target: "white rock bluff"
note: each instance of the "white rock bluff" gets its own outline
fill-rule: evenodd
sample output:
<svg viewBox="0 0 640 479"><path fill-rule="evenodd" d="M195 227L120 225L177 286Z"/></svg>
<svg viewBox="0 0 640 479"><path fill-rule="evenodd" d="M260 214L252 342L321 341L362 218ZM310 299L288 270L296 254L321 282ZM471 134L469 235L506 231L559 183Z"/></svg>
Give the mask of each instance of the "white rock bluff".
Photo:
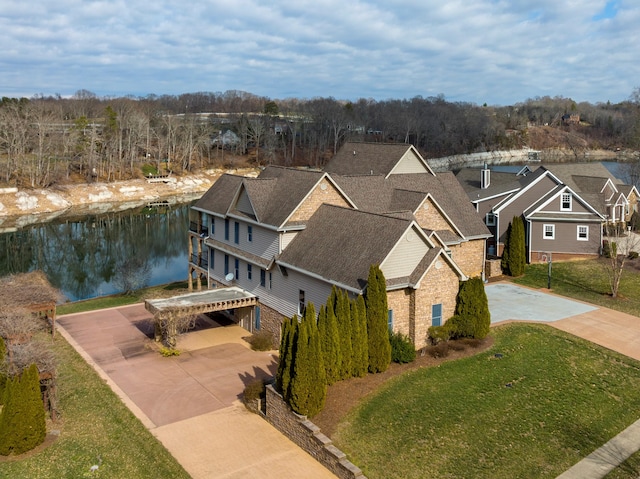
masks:
<svg viewBox="0 0 640 479"><path fill-rule="evenodd" d="M8 188L0 189L0 229L5 230L19 228L31 224L49 221L70 210L88 214L125 210L160 200L176 203L198 198L224 173L230 173L247 176L257 176L257 169L239 169L237 170L208 170L186 176L172 176L164 182L150 182L145 179L137 179L119 182L66 185L55 186L48 189L38 189L20 190L16 188Z"/></svg>

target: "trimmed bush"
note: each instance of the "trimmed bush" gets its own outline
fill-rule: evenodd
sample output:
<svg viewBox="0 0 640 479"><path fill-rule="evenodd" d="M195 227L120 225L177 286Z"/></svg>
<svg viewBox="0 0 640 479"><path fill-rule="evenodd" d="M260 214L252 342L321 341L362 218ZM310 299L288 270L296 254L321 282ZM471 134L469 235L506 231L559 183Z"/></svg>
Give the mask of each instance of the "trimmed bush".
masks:
<svg viewBox="0 0 640 479"><path fill-rule="evenodd" d="M400 363L409 363L414 361L416 357L416 351L409 337L400 333L389 332L389 339L391 347L391 357L393 362Z"/></svg>
<svg viewBox="0 0 640 479"><path fill-rule="evenodd" d="M264 381L260 379L255 379L247 384L244 390L243 395L243 402L246 404L251 404L259 399L263 399L266 394L266 390Z"/></svg>
<svg viewBox="0 0 640 479"><path fill-rule="evenodd" d="M452 333L452 326L449 319L444 325L440 326L432 326L428 328L428 337L431 343L435 345L443 341L447 341L451 339Z"/></svg>
<svg viewBox="0 0 640 479"><path fill-rule="evenodd" d="M455 316L446 322L453 322L452 327L454 331L452 335L453 338L465 337L481 339L487 336L490 330L490 313L486 294L483 281L477 277L461 283L456 303ZM455 319L456 316L460 317Z"/></svg>
<svg viewBox="0 0 640 479"><path fill-rule="evenodd" d="M40 389L39 375L36 365L32 364L29 368L22 372L21 376L10 379L7 383L6 392L6 401L0 414L0 455L14 454L18 455L33 449L44 441L46 434L45 414Z"/></svg>
<svg viewBox="0 0 640 479"><path fill-rule="evenodd" d="M628 256L630 260L631 259L637 259L639 257L639 253L635 251L630 251Z"/></svg>
<svg viewBox="0 0 640 479"><path fill-rule="evenodd" d="M249 337L247 341L251 345L251 349L255 351L269 351L274 349L274 338L272 333L266 330L262 330L254 333Z"/></svg>

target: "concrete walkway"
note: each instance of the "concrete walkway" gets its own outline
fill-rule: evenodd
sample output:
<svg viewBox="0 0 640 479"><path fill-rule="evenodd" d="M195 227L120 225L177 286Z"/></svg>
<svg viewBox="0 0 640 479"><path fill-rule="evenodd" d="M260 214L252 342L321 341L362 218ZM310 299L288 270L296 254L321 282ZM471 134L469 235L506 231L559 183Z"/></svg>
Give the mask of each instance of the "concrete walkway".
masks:
<svg viewBox="0 0 640 479"><path fill-rule="evenodd" d="M555 295L552 293L535 290L510 283L494 283L486 286L493 325L505 322L522 320L540 322L547 322L554 327L640 361L640 318L628 314ZM636 452L640 450L640 419L561 475L556 479L601 479Z"/></svg>
<svg viewBox="0 0 640 479"><path fill-rule="evenodd" d="M181 336L177 346L183 353L176 357L162 357L151 339L150 315L141 304L58 317L59 331L108 384L127 406L168 450L194 479L259 478L274 479L303 476L313 479L327 479L336 477L263 419L247 410L239 400L245 385L256 378L273 377L277 366L273 353L252 351L242 338L250 333L236 325L222 327L205 318L200 319L200 330Z"/></svg>

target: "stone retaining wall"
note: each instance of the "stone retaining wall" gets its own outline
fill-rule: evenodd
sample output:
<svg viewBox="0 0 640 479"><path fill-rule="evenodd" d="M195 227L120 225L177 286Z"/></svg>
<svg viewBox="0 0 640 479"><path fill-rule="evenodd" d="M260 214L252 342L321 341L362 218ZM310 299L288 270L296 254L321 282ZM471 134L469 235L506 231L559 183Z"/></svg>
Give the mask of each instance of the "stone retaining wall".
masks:
<svg viewBox="0 0 640 479"><path fill-rule="evenodd" d="M272 385L266 385L266 419L277 429L313 457L320 463L341 479L366 479L361 470L347 459L345 454L334 446L330 438L323 434L317 426L306 418L293 412L281 395L277 393Z"/></svg>
<svg viewBox="0 0 640 479"><path fill-rule="evenodd" d="M480 167L485 163L493 165L504 164L520 164L531 161L540 161L538 150L524 149L519 150L513 150L486 152L462 155L457 155L439 158L427 159L429 166L435 171L440 172L472 167Z"/></svg>

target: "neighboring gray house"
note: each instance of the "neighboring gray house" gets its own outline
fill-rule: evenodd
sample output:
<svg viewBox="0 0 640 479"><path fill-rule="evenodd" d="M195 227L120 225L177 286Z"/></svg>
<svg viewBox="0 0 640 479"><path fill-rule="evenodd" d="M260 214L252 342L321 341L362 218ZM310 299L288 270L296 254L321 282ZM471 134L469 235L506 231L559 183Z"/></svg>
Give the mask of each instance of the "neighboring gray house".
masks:
<svg viewBox="0 0 640 479"><path fill-rule="evenodd" d="M238 286L259 299L259 306L241 323L248 329L268 329L279 337L282 318L300 314L310 301L319 306L325 303L334 284L355 296L364 292L370 265L379 264L387 280L390 327L409 336L417 348L426 344L428 326L444 323L453 313L460 280L483 273L485 240L490 234L469 203L458 198L465 194L452 174L435 175L416 151L408 145L381 145L357 144L358 167L367 168L366 176L353 171L347 176L333 172L267 166L256 179L224 174L194 206L190 234L190 284L195 277L199 290L205 281L207 287ZM349 145L350 156L341 152L337 157L351 158L354 147ZM328 167L347 167L331 160ZM359 146L376 154L368 158Z"/></svg>
<svg viewBox="0 0 640 479"><path fill-rule="evenodd" d="M601 251L603 236L603 225L607 223L619 223L627 220L633 208L637 208L637 189L623 185L600 163L581 164L555 164L531 168L524 166L517 174L491 171L486 165L483 169L466 169L458 171L456 176L467 193L469 199L494 235L488 242L489 255L502 255L506 231L514 216L521 216L525 223L528 262L548 261L550 253L555 260L597 256Z"/></svg>

